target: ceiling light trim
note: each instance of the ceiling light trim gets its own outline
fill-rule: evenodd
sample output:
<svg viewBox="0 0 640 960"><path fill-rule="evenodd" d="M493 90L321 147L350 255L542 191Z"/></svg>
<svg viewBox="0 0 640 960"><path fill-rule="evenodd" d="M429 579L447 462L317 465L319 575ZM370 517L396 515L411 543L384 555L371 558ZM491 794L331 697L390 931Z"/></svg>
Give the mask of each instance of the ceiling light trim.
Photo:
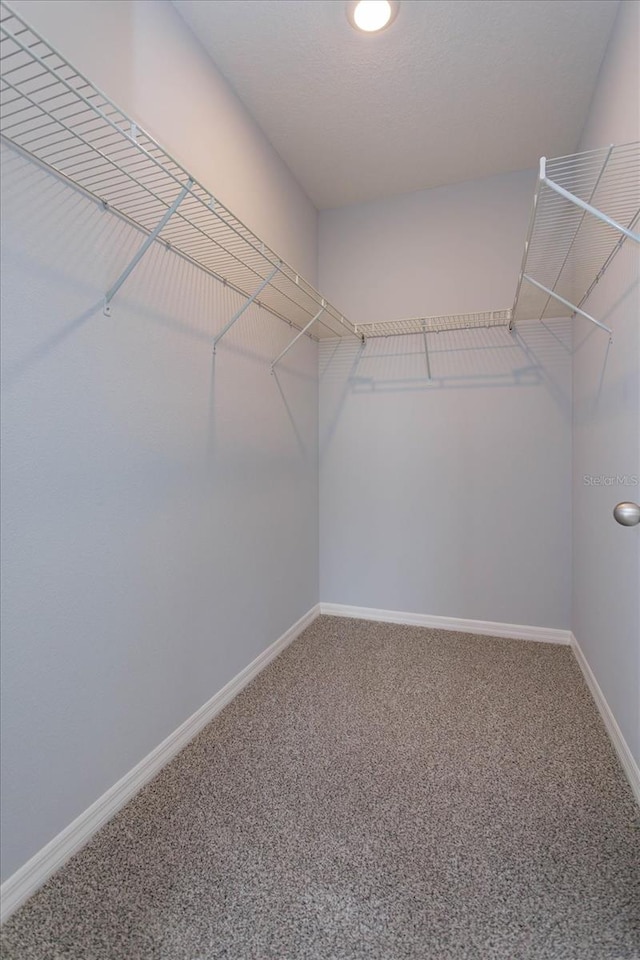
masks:
<svg viewBox="0 0 640 960"><path fill-rule="evenodd" d="M389 7L390 12L388 20L381 26L373 29L367 29L361 26L356 20L356 11L363 0L349 0L346 5L347 18L351 26L360 34L367 36L374 36L384 32L392 25L396 18L399 10L400 0L386 0Z"/></svg>

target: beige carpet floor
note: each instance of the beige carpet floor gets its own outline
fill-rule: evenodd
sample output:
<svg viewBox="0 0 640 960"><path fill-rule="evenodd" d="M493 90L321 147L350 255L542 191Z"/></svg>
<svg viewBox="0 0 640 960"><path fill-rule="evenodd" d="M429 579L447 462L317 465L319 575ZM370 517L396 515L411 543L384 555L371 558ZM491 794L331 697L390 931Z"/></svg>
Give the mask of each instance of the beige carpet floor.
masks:
<svg viewBox="0 0 640 960"><path fill-rule="evenodd" d="M1 941L5 960L308 960L629 960L640 957L640 814L569 647L322 617L275 661L61 871L5 924Z"/></svg>

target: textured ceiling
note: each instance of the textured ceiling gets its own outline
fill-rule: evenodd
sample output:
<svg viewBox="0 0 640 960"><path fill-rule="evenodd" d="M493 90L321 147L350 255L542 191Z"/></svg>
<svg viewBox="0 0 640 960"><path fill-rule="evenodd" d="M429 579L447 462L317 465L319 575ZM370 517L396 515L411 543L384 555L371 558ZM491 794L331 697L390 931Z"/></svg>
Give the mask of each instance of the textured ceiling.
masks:
<svg viewBox="0 0 640 960"><path fill-rule="evenodd" d="M617 0L402 0L395 24L378 35L361 35L348 24L343 0L173 0L175 4L318 208L334 207L534 166L541 155L558 156L575 150L617 8Z"/></svg>

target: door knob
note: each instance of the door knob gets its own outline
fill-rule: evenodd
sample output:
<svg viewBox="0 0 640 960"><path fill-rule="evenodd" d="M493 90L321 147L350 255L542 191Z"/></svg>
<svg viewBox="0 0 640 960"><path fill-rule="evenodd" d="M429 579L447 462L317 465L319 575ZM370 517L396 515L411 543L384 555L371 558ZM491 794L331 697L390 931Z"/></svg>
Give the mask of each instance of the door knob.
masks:
<svg viewBox="0 0 640 960"><path fill-rule="evenodd" d="M626 526L633 526L640 523L640 505L633 502L620 502L615 507L613 511L614 517L619 524Z"/></svg>

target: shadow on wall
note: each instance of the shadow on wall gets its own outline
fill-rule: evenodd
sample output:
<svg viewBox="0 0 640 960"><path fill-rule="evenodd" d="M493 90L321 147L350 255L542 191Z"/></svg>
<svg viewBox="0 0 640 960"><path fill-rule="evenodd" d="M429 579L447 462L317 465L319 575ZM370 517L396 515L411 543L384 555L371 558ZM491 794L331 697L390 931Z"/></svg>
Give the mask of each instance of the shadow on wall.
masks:
<svg viewBox="0 0 640 960"><path fill-rule="evenodd" d="M143 242L140 231L3 144L2 209L2 387L3 735L2 758L3 867L8 877L306 612L318 600L317 348L305 338L288 354L276 383L269 366L293 336L289 326L256 307L250 308L219 345L213 381L212 341L242 302L240 296L160 244L154 244L113 301L111 316L103 316L102 299Z"/></svg>
<svg viewBox="0 0 640 960"><path fill-rule="evenodd" d="M571 414L571 396L566 375L572 348L572 322L567 317L543 322L520 322L512 333L505 327L480 328L427 334L428 359L422 334L369 339L364 345L343 341L320 344L320 383L327 406L321 438L321 450L332 437L347 396L360 394L390 394L499 389L505 392L533 388L546 389L567 419Z"/></svg>
<svg viewBox="0 0 640 960"><path fill-rule="evenodd" d="M25 306L33 300L31 314L41 314L37 285L50 291L48 315L17 332L13 324L6 327L3 380L5 390L20 389L23 382L42 375L41 368L60 362L67 351L78 352L77 363L92 369L94 381L100 383L106 366L117 360L120 380L140 362L162 365L165 400L177 390L186 366L195 361L198 367L187 375L188 391L198 386L201 397L200 419L206 413L209 422L203 439L209 464L216 445L216 416L226 422L234 418L228 397L215 386L212 340L244 302L244 297L159 243L154 244L113 300L111 318L102 315L104 293L130 262L145 235L56 174L33 162L12 146L2 144L3 177L7 186L5 217L11 226L10 266L26 276L37 272L38 282L22 288ZM289 456L312 460L313 439L302 440L309 432L306 392L315 380L315 363L310 360L309 345L300 344L281 366L278 377L270 377L270 364L297 331L253 303L219 344L220 364L233 367L237 393L244 383L248 403L266 392L273 416L281 415L290 443L281 438ZM265 397L256 404L256 417L263 416ZM222 373L225 391L229 377ZM256 274L256 287L262 279Z"/></svg>
<svg viewBox="0 0 640 960"><path fill-rule="evenodd" d="M574 341L574 353L578 360L583 350L590 354L591 371L590 376L591 386L588 403L577 403L573 418L577 424L582 424L598 414L616 417L620 409L628 405L627 397L637 395L638 389L638 368L619 362L622 358L616 354L616 340L626 341L626 333L622 328L630 323L637 323L637 310L634 306L640 292L640 280L636 258L630 244L627 244L618 258L618 278L622 280L623 291L609 307L598 316L613 329L613 336L609 338L587 321L578 320ZM630 270L637 275L628 280L627 275Z"/></svg>

